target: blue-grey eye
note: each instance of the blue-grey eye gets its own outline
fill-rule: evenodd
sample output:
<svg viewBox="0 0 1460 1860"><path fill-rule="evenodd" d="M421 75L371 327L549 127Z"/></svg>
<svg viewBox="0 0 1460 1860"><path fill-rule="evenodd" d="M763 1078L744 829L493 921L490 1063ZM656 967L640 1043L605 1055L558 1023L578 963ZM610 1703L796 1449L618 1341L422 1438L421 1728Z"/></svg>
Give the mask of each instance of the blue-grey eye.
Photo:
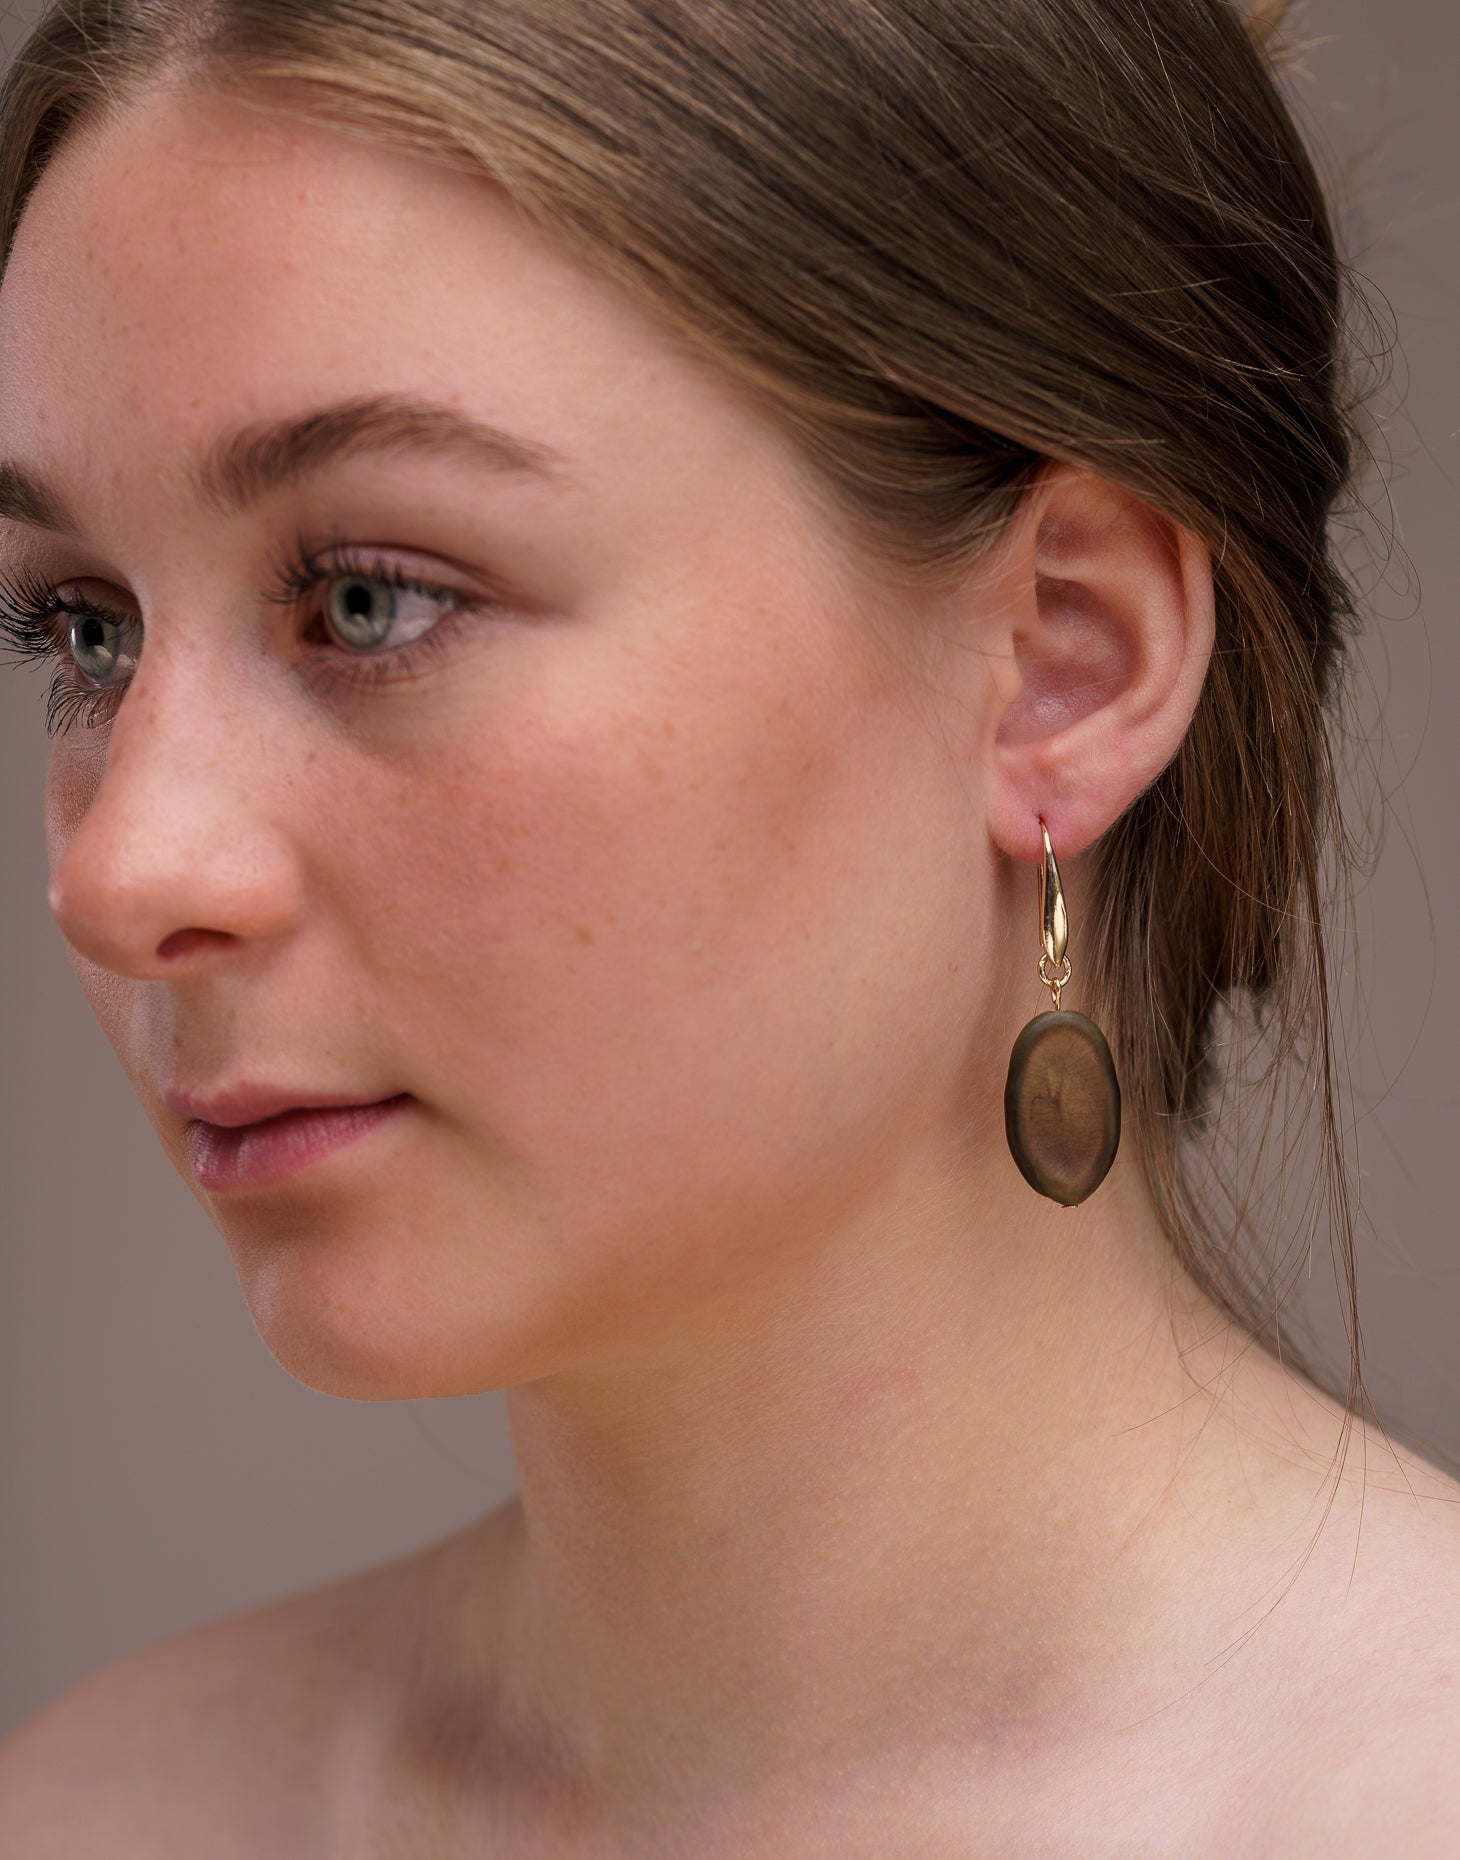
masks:
<svg viewBox="0 0 1460 1860"><path fill-rule="evenodd" d="M87 612L74 616L69 630L68 643L71 654L78 668L86 678L98 684L106 684L115 670L121 654L120 638L122 627L117 618L97 612Z"/></svg>
<svg viewBox="0 0 1460 1860"><path fill-rule="evenodd" d="M397 590L379 578L350 574L333 577L327 585L326 607L330 623L347 643L365 648L378 646L396 617Z"/></svg>

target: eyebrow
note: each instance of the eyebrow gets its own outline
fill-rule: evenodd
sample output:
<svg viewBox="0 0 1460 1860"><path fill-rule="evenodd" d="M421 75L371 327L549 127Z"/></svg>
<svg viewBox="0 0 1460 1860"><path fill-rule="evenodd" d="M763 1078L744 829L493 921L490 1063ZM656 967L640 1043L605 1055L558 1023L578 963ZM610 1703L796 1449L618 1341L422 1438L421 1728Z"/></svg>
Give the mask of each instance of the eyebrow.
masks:
<svg viewBox="0 0 1460 1860"><path fill-rule="evenodd" d="M374 395L344 400L275 421L250 424L222 437L186 467L186 482L199 506L221 517L240 515L273 489L296 483L340 457L364 453L410 453L456 457L504 473L558 480L567 478L566 461L557 451L440 404L397 395ZM80 539L84 531L51 483L16 461L0 461L0 518Z"/></svg>

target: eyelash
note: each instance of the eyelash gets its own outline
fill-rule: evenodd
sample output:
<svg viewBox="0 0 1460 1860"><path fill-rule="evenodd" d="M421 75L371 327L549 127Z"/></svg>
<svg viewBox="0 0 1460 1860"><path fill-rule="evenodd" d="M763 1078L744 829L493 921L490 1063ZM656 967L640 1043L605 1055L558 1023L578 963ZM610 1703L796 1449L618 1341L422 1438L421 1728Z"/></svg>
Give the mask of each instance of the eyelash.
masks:
<svg viewBox="0 0 1460 1860"><path fill-rule="evenodd" d="M409 575L379 555L366 555L338 538L314 551L297 534L292 547L275 558L274 578L262 598L284 606L301 606L320 586L336 580L356 578L454 603L439 622L402 648L366 653L339 648L347 664L327 669L312 664L309 676L321 673L332 687L367 688L388 681L406 661L414 668L452 644L457 622L489 605L452 588ZM65 648L72 621L86 618L135 624L136 616L119 614L82 596L67 600L28 570L11 577L0 575L0 636L19 657L43 662L55 656L60 661L47 693L46 725L48 737L65 732L78 717L89 730L110 721L130 679L103 686L78 684L73 673L75 662Z"/></svg>

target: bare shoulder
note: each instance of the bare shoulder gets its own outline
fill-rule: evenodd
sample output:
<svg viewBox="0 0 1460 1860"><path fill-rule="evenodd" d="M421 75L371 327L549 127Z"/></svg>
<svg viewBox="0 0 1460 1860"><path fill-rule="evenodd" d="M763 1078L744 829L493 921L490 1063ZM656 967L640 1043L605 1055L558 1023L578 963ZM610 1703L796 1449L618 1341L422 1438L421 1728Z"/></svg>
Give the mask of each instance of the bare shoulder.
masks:
<svg viewBox="0 0 1460 1860"><path fill-rule="evenodd" d="M298 1597L189 1630L116 1661L59 1696L0 1745L0 1852L16 1860L151 1860L206 1850L220 1859L293 1851L306 1792L317 1780L328 1741L323 1731L324 1671Z"/></svg>
<svg viewBox="0 0 1460 1860"><path fill-rule="evenodd" d="M0 1852L9 1860L158 1860L208 1853L210 1860L282 1860L330 1852L359 1770L360 1757L399 1677L391 1664L439 1545L169 1637L102 1669L58 1697L0 1745Z"/></svg>
<svg viewBox="0 0 1460 1860"><path fill-rule="evenodd" d="M1313 1647L1310 1694L1315 1704L1301 1740L1280 1754L1267 1834L1275 1851L1345 1860L1381 1851L1403 1852L1407 1860L1449 1860L1460 1851L1460 1480L1367 1428L1362 1439L1355 1429L1355 1452L1362 1460L1345 1481L1345 1505L1336 1509Z"/></svg>
<svg viewBox="0 0 1460 1860"><path fill-rule="evenodd" d="M1343 1544L1350 1552L1348 1598L1353 1597L1353 1628L1368 1651L1376 1687L1400 1711L1460 1704L1460 1491L1460 1480L1411 1450L1365 1428L1361 1464L1352 1476L1349 1510L1351 1529ZM1341 1646L1345 1637L1341 1622L1336 1623Z"/></svg>

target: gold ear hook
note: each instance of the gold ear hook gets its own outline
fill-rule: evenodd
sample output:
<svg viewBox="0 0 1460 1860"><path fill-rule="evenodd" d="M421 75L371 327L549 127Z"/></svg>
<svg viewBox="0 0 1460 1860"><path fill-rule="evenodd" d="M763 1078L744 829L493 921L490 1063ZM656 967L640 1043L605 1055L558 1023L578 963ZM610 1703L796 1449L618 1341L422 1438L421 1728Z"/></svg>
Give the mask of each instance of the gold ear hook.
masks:
<svg viewBox="0 0 1460 1860"><path fill-rule="evenodd" d="M1061 990L1070 978L1071 966L1066 952L1068 940L1068 920L1057 866L1046 825L1041 817L1040 824L1044 847L1039 876L1043 947L1038 966L1039 979L1051 990L1054 1008L1059 1010ZM1052 965L1057 973L1046 973L1047 965Z"/></svg>

